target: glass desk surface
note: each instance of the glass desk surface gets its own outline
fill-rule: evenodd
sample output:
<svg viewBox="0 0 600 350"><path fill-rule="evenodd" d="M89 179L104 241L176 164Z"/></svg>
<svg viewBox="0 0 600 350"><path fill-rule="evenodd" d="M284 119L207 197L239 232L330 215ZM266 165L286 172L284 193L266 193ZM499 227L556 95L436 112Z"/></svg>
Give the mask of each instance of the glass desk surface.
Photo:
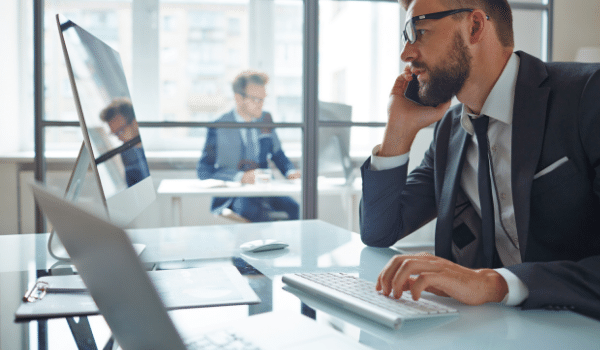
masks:
<svg viewBox="0 0 600 350"><path fill-rule="evenodd" d="M128 230L132 242L145 244L146 248L140 257L151 268L173 269L194 267L217 262L236 265L262 300L261 304L178 310L169 312L180 330L201 329L202 325L242 318L262 312L288 310L316 317L316 321L330 326L375 349L396 349L405 347L433 349L495 348L592 348L597 346L600 322L569 311L526 310L494 304L473 307L460 304L452 300L428 294L426 298L448 303L460 310L460 315L449 319L417 321L405 324L397 330L387 329L369 321L306 296L301 301L297 296L282 289L281 275L287 273L332 271L350 273L374 282L382 267L398 250L366 247L361 243L359 235L318 220L269 223ZM110 331L101 316L74 318L68 322L65 318L15 323L14 315L24 293L37 277L50 272L54 274L72 273L70 266L53 260L46 252L47 234L0 235L0 349L77 349L76 338L85 343L90 338L89 329L99 350L110 340ZM277 238L289 244L286 249L260 253L242 253L238 247L248 240ZM77 330L73 334L70 326Z"/></svg>

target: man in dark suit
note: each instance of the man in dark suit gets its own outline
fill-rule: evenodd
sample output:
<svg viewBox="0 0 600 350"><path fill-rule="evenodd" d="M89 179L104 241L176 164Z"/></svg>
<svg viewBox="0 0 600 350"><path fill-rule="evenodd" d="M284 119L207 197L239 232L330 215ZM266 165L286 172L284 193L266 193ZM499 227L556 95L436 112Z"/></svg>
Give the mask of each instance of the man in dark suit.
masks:
<svg viewBox="0 0 600 350"><path fill-rule="evenodd" d="M401 58L408 64L392 89L388 111L388 121L383 141L362 167L363 193L360 210L362 240L368 245L383 247L391 245L436 217L435 256L425 254L397 256L388 263L378 278L377 289L396 297L408 289L416 300L424 290L474 305L490 302L501 302L526 308L563 308L600 318L600 65L568 63L545 63L523 52L513 52L512 13L505 0L401 0L408 18L404 33L405 46ZM418 131L434 123L434 138L420 166L407 175L408 152ZM403 97L414 73L420 83L419 96L423 104L436 107L421 106ZM453 95L462 103L449 109Z"/></svg>
<svg viewBox="0 0 600 350"><path fill-rule="evenodd" d="M197 165L197 174L200 179L207 179L211 178L228 181L238 181L244 184L251 184L255 183L257 173L270 168L267 160L271 159L284 176L288 179L295 179L300 178L300 174L283 152L280 141L272 129L264 129L252 128L248 125L243 128L209 128L206 141L202 155ZM216 122L246 123L261 122L272 122L271 114L262 110L266 92L265 86L268 82L268 77L265 73L253 72L244 72L237 76L233 83L234 96L236 105L234 109L220 117ZM299 218L299 206L296 201L289 197L239 197L233 198L217 197L212 200L211 211L215 214L221 214L224 209L228 208L248 221L255 222L273 221L281 218L272 215L273 211L286 213L286 219L295 220Z"/></svg>

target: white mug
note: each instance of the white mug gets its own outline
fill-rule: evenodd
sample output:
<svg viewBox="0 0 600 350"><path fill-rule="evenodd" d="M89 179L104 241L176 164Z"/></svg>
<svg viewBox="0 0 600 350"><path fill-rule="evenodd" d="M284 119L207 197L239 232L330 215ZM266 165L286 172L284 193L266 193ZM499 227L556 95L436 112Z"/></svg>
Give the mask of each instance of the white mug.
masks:
<svg viewBox="0 0 600 350"><path fill-rule="evenodd" d="M268 184L271 182L272 178L272 173L271 169L266 169L258 168L254 170L255 174L255 183L258 185L263 185Z"/></svg>

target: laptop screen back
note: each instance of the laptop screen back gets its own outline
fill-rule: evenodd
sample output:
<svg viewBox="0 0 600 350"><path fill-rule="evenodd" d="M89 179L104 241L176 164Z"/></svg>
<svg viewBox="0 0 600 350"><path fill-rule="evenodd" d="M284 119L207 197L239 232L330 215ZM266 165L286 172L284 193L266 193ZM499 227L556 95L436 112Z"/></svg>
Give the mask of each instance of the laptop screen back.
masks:
<svg viewBox="0 0 600 350"><path fill-rule="evenodd" d="M124 230L105 220L84 210L54 194L37 184L31 184L35 199L54 226L55 230L81 276L91 295L112 331L119 345L125 350L150 349L186 349L161 300Z"/></svg>

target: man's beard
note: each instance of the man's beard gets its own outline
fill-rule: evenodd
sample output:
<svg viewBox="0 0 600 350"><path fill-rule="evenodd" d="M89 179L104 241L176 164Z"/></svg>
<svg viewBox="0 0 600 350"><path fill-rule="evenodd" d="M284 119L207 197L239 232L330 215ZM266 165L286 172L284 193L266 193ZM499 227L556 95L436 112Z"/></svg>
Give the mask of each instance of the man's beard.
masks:
<svg viewBox="0 0 600 350"><path fill-rule="evenodd" d="M429 72L429 80L421 83L419 91L419 96L423 104L429 106L435 106L447 102L457 95L462 88L470 73L472 57L469 52L462 37L457 31L455 34L453 47L444 61L449 63L443 67L434 67L430 69L424 64L417 62L413 62L413 67L418 68L423 68Z"/></svg>

